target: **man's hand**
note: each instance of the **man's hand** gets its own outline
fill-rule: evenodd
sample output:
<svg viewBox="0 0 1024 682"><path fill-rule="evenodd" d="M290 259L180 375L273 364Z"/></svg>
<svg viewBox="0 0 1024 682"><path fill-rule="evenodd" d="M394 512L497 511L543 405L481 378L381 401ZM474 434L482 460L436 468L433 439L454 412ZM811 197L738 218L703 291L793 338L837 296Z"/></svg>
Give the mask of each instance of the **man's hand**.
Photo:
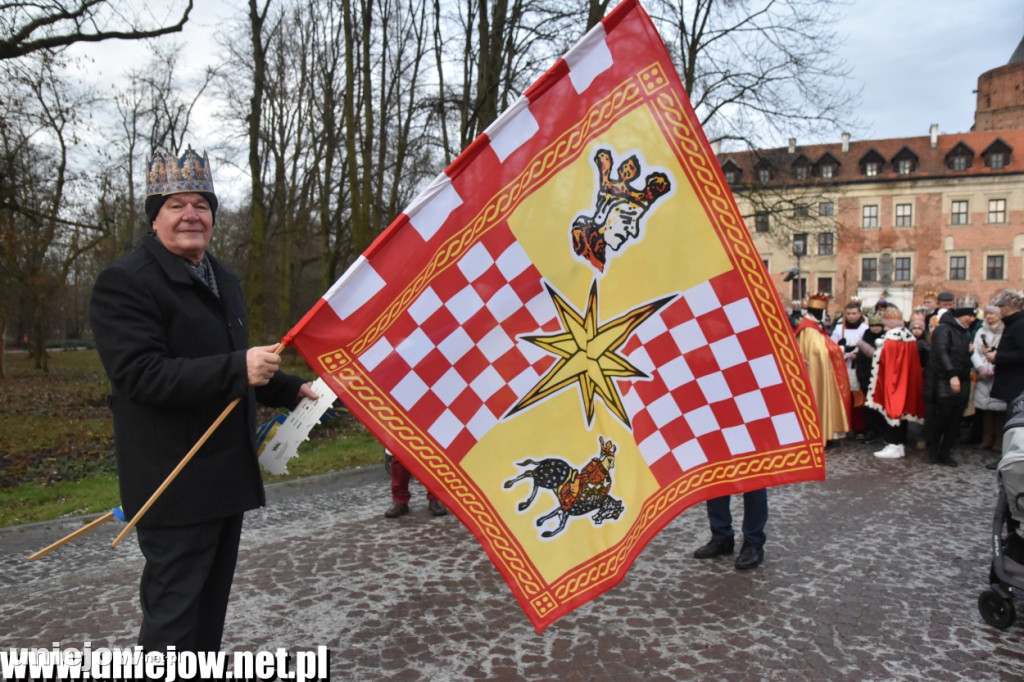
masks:
<svg viewBox="0 0 1024 682"><path fill-rule="evenodd" d="M268 384L274 373L279 369L281 358L275 351L279 347L275 344L266 346L250 348L247 352L246 357L248 380L250 386L262 386Z"/></svg>
<svg viewBox="0 0 1024 682"><path fill-rule="evenodd" d="M307 382L300 386L298 395L299 399L306 398L313 400L317 400L319 396L312 388L312 382Z"/></svg>

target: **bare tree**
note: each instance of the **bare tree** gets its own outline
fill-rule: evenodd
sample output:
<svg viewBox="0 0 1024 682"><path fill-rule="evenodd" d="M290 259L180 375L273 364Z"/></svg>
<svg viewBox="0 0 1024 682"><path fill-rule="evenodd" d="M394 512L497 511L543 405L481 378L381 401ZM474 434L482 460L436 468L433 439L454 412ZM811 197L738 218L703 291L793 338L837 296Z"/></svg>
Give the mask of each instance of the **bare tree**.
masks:
<svg viewBox="0 0 1024 682"><path fill-rule="evenodd" d="M710 140L761 148L768 141L830 132L849 123L856 97L844 87L850 68L834 55L839 38L833 28L841 0L655 0L663 31L676 62L684 86Z"/></svg>
<svg viewBox="0 0 1024 682"><path fill-rule="evenodd" d="M193 7L193 0L187 0L187 4L173 23L165 23L145 16L140 12L126 10L126 3L109 0L79 0L75 2L65 2L58 0L9 0L0 7L5 16L0 26L0 60L13 59L43 50L56 50L79 42L97 42L112 39L138 40L152 38L181 31Z"/></svg>
<svg viewBox="0 0 1024 682"><path fill-rule="evenodd" d="M77 92L59 76L64 64L47 53L40 57L3 63L4 98L11 104L0 128L3 155L0 176L0 225L4 246L3 276L12 291L19 292L30 324L29 341L37 368L47 370L46 342L48 314L52 301L56 299L77 259L96 245L103 235L96 225L86 222L71 190L74 180L69 151L77 143L79 116L92 106L91 94ZM6 327L5 320L0 320L0 327ZM0 311L9 315L10 307Z"/></svg>

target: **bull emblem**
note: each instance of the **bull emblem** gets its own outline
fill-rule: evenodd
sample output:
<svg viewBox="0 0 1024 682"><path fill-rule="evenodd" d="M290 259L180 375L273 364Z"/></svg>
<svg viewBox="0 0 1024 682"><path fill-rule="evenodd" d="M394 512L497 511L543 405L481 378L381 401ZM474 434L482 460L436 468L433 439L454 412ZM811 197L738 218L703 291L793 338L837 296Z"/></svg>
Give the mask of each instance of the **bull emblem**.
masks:
<svg viewBox="0 0 1024 682"><path fill-rule="evenodd" d="M515 464L520 468L533 467L504 482L503 487L508 490L521 480L532 479L533 486L527 499L517 505L518 512L523 512L531 506L540 488L551 490L558 499L558 505L550 512L538 518L535 523L539 527L554 517L558 516L558 527L541 532L541 537L550 538L564 530L570 517L581 516L595 512L589 519L596 526L607 520L617 520L624 510L623 502L609 495L612 484L611 471L614 467L616 447L612 441L599 437L600 454L591 459L581 470L577 470L564 459L552 457L537 461L529 459Z"/></svg>
<svg viewBox="0 0 1024 682"><path fill-rule="evenodd" d="M594 159L599 175L598 188L593 215L578 215L569 230L574 254L591 264L596 270L603 273L607 258L611 256L607 251L619 252L625 249L628 241L640 239L641 219L656 201L670 191L671 183L667 175L661 172L650 173L645 179L645 186L638 188L633 186L632 181L638 178L641 172L640 163L636 155L631 155L619 164L616 178L612 177L613 156L607 149L598 149Z"/></svg>

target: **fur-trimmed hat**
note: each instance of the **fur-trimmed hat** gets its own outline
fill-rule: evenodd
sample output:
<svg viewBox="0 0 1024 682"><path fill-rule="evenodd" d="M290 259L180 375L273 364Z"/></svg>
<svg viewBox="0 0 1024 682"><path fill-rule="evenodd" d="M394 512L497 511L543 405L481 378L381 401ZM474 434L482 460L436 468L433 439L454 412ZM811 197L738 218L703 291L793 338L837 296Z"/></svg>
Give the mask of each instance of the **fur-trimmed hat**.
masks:
<svg viewBox="0 0 1024 682"><path fill-rule="evenodd" d="M1021 291L1009 289L1004 289L991 300L992 305L1000 307L1004 306L1016 310L1024 310L1024 295Z"/></svg>

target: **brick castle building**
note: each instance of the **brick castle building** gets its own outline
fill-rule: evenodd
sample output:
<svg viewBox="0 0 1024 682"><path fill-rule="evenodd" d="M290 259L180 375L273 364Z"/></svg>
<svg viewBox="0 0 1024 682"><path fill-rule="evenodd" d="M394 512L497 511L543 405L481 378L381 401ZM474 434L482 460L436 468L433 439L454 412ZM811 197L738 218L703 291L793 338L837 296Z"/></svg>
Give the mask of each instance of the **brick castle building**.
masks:
<svg viewBox="0 0 1024 682"><path fill-rule="evenodd" d="M965 133L939 134L936 123L922 136L858 141L845 134L839 143L800 146L791 138L788 147L719 154L719 161L762 257L784 301L800 301L808 292L825 291L833 295L835 310L857 295L869 306L883 296L906 311L919 304L925 291L950 291L957 295L974 294L982 304L1003 288L1021 288L1024 281L1024 39L1007 64L979 76L974 127Z"/></svg>

